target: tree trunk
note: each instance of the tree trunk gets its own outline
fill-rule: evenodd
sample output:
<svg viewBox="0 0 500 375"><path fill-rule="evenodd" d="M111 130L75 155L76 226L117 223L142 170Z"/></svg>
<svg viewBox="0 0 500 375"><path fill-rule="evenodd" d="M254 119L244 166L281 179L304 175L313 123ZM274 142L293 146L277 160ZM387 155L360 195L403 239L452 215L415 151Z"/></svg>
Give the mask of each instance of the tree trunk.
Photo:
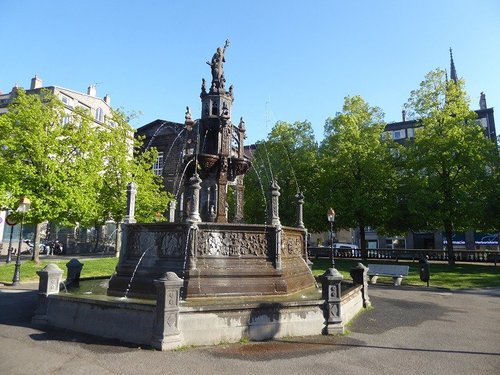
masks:
<svg viewBox="0 0 500 375"><path fill-rule="evenodd" d="M93 251L94 253L97 252L100 239L101 235L101 226L99 225L95 225L95 232L96 232L94 248Z"/></svg>
<svg viewBox="0 0 500 375"><path fill-rule="evenodd" d="M42 223L37 223L35 226L34 243L33 247L32 260L36 262L35 263L39 264L40 262L40 243L41 235L40 235L42 227Z"/></svg>
<svg viewBox="0 0 500 375"><path fill-rule="evenodd" d="M360 238L360 244L362 261L365 262L367 261L368 255L365 238L365 226L360 224L359 228Z"/></svg>
<svg viewBox="0 0 500 375"><path fill-rule="evenodd" d="M445 236L447 240L447 245L446 245L448 256L448 264L450 265L454 265L455 263L454 251L453 246L453 240L452 242L453 237L453 233L452 226L451 222L447 221L445 221L444 226L445 232Z"/></svg>

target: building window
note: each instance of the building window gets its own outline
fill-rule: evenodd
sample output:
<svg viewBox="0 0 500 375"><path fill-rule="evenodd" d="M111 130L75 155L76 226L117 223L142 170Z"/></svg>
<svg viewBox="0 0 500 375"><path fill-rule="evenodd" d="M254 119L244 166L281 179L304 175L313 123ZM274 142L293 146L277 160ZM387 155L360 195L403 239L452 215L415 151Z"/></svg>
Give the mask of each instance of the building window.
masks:
<svg viewBox="0 0 500 375"><path fill-rule="evenodd" d="M72 99L62 94L61 95L61 101L67 106L71 107L72 105Z"/></svg>
<svg viewBox="0 0 500 375"><path fill-rule="evenodd" d="M70 121L70 117L71 116L67 115L63 117L62 120L62 125L67 125Z"/></svg>
<svg viewBox="0 0 500 375"><path fill-rule="evenodd" d="M95 120L99 122L103 122L103 112L102 108L98 107L100 108L96 108L95 115Z"/></svg>
<svg viewBox="0 0 500 375"><path fill-rule="evenodd" d="M153 170L154 174L158 175L162 175L163 166L164 162L164 153L162 152L158 152L158 157L157 161L153 164Z"/></svg>
<svg viewBox="0 0 500 375"><path fill-rule="evenodd" d="M404 130L396 130L398 131L393 131L393 139L397 140L398 139L404 138Z"/></svg>
<svg viewBox="0 0 500 375"><path fill-rule="evenodd" d="M407 134L408 138L414 138L414 129L412 128L408 128L407 130Z"/></svg>

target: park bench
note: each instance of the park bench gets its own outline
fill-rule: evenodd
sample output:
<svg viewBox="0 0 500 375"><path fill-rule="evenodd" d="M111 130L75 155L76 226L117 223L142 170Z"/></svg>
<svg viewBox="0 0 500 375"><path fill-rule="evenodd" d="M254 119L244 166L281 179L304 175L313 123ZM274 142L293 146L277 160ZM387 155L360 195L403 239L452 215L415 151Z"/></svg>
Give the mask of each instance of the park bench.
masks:
<svg viewBox="0 0 500 375"><path fill-rule="evenodd" d="M405 265L396 265L374 264L368 264L368 274L371 284L375 284L379 276L387 276L392 277L394 281L394 285L401 285L401 280L402 282L403 277L408 275L409 266Z"/></svg>

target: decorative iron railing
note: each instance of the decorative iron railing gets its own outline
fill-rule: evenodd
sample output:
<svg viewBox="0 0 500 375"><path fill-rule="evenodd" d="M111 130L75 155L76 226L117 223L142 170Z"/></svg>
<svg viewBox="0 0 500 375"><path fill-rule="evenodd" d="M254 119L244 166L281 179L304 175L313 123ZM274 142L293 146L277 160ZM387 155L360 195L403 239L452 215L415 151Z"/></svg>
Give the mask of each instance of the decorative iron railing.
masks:
<svg viewBox="0 0 500 375"><path fill-rule="evenodd" d="M446 249L367 249L367 259L385 259L418 261L423 255L430 260L443 261L448 261L448 253ZM464 262L487 262L497 264L500 260L500 250L454 250L454 257L455 261ZM361 249L334 249L334 257L339 258L361 258ZM328 257L331 250L329 247L308 247L308 253L309 257Z"/></svg>

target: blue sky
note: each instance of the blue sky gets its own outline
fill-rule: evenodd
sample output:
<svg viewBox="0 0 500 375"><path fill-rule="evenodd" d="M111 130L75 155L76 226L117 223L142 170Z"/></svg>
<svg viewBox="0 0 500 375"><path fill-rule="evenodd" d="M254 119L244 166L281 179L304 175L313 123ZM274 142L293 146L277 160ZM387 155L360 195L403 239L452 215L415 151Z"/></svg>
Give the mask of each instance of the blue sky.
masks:
<svg viewBox="0 0 500 375"><path fill-rule="evenodd" d="M297 1L293 0L213 1L144 1L106 0L67 1L0 0L0 24L3 31L0 64L0 90L7 93L16 83L28 89L31 78L37 73L45 86L54 85L85 92L89 84L96 83L98 96L110 95L113 106L143 113L133 124L137 127L159 118L183 123L185 107L191 106L194 118L200 115L199 95L202 77L210 81L210 69L206 62L226 39L230 40L225 67L227 86L234 84L233 123L243 116L248 130L247 144L265 138L276 121L311 121L317 140L322 139L325 119L341 110L344 96L361 95L370 105L382 107L387 122L400 120L402 106L430 70L440 67L449 70L449 47L452 47L458 76L464 78L473 109L477 108L481 90L486 93L488 107L494 107L497 113L497 134L500 122L500 21L500 0L411 0Z"/></svg>

